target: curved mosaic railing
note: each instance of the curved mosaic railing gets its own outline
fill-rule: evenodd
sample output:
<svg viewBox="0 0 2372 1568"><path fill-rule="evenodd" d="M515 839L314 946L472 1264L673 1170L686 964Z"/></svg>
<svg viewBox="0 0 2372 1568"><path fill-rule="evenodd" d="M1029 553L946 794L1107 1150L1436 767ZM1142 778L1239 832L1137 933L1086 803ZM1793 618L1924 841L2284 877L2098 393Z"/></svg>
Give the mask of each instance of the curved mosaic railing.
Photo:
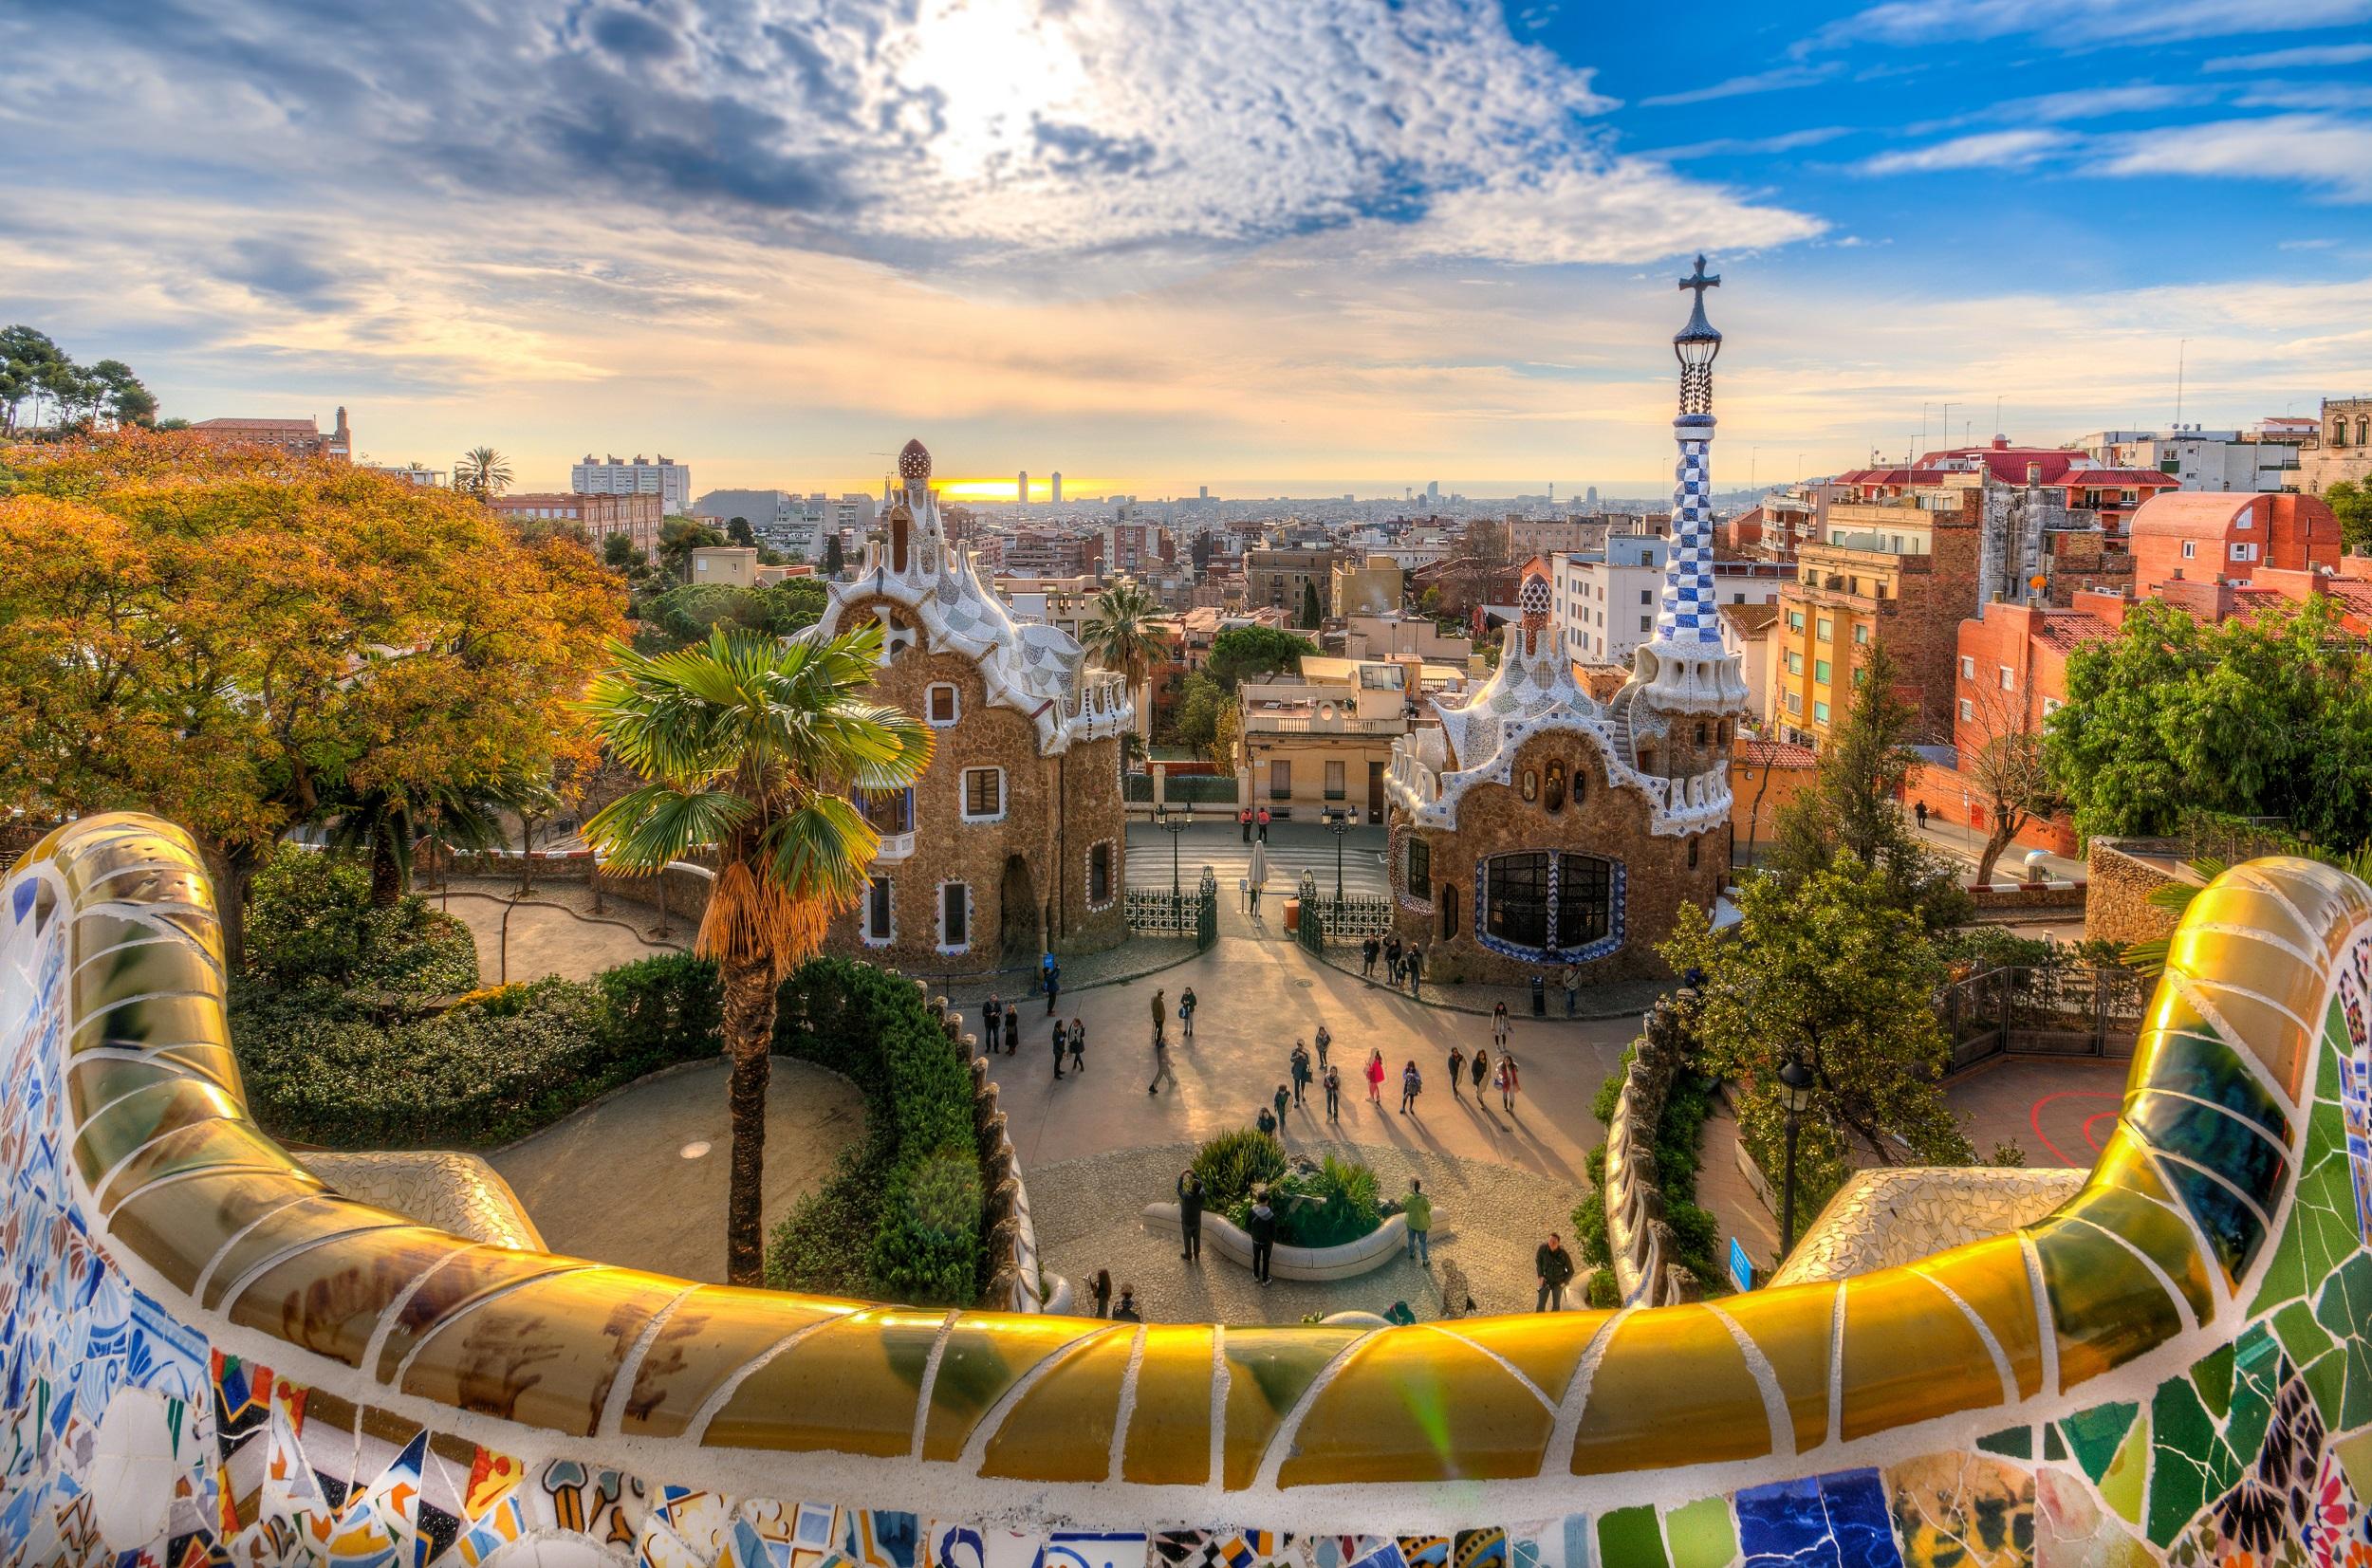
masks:
<svg viewBox="0 0 2372 1568"><path fill-rule="evenodd" d="M225 1029L212 892L186 838L154 820L112 816L72 825L34 849L0 895L1 1351L10 1436L0 1509L9 1561L441 1563L621 1562L899 1568L1555 1568L1802 1563L2363 1562L2372 1551L2372 1275L2348 1118L2362 1129L2369 894L2344 875L2303 860L2260 861L2222 876L2187 913L2141 1041L2120 1121L2084 1190L2037 1224L1885 1272L1695 1304L1382 1327L1156 1325L876 1305L728 1289L470 1241L332 1194L249 1122Z"/></svg>

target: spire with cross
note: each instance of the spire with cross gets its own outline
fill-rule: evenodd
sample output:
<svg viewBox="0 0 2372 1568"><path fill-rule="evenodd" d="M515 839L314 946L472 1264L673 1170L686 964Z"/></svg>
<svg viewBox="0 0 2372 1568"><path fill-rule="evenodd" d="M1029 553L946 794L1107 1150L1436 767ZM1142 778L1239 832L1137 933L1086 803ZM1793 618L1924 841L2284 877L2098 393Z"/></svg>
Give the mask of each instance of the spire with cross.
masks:
<svg viewBox="0 0 2372 1568"><path fill-rule="evenodd" d="M1663 644L1697 647L1719 644L1719 627L1713 574L1713 520L1710 494L1709 447L1714 423L1711 411L1713 361L1721 348L1721 336L1705 316L1705 292L1720 284L1719 275L1708 273L1705 256L1697 255L1693 273L1679 280L1678 288L1695 292L1694 307L1687 323L1673 341L1682 370L1679 415L1674 427L1680 452L1676 476L1671 543L1656 630L1657 639Z"/></svg>

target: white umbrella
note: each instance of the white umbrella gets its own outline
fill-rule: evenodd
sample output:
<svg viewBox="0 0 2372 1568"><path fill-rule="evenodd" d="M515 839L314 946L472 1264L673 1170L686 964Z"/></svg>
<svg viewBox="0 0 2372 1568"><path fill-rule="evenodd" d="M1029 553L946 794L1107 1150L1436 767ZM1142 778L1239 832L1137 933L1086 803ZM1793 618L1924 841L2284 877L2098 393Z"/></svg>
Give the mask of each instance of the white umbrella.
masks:
<svg viewBox="0 0 2372 1568"><path fill-rule="evenodd" d="M1248 882L1251 887L1256 889L1264 887L1268 873L1268 865L1265 842L1256 842L1248 872Z"/></svg>

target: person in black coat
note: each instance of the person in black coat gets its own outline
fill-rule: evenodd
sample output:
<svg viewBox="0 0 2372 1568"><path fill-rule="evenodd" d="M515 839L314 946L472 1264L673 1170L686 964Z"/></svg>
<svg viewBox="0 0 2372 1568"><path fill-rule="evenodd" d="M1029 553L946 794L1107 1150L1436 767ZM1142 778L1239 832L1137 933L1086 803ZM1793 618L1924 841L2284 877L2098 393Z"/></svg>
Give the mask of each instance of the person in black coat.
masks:
<svg viewBox="0 0 2372 1568"><path fill-rule="evenodd" d="M1204 1190L1196 1173L1190 1168L1182 1172L1176 1184L1183 1245L1182 1259L1198 1262L1201 1237L1201 1222L1204 1206Z"/></svg>
<svg viewBox="0 0 2372 1568"><path fill-rule="evenodd" d="M1536 1249L1535 1262L1538 1291L1535 1312L1562 1310L1564 1291L1573 1277L1574 1269L1572 1255L1561 1246L1559 1235L1551 1232L1547 1241Z"/></svg>
<svg viewBox="0 0 2372 1568"><path fill-rule="evenodd" d="M1007 1055L1017 1054L1019 1037L1018 1007L1008 1007L1004 1013L1004 1047Z"/></svg>
<svg viewBox="0 0 2372 1568"><path fill-rule="evenodd" d="M992 1052L997 1048L1000 1042L1004 1007L998 996L991 994L982 1008L983 1038L989 1049Z"/></svg>
<svg viewBox="0 0 2372 1568"><path fill-rule="evenodd" d="M1266 1187L1254 1188L1253 1204L1250 1212L1250 1234L1252 1245L1252 1270L1256 1282L1265 1286L1270 1282L1269 1271L1276 1232L1276 1216L1267 1195Z"/></svg>

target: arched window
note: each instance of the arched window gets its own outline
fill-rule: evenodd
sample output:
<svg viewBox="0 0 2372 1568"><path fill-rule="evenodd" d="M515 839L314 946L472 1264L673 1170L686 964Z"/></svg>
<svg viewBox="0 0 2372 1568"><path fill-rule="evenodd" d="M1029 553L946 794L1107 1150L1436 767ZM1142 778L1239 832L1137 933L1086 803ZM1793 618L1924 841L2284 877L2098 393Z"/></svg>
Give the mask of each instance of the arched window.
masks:
<svg viewBox="0 0 2372 1568"><path fill-rule="evenodd" d="M1699 720L1695 727L1695 744L1700 747L1708 745L1709 733L1708 724L1704 721Z"/></svg>
<svg viewBox="0 0 2372 1568"><path fill-rule="evenodd" d="M2360 416L2357 422L2356 445L2361 447L2372 444L2372 416Z"/></svg>
<svg viewBox="0 0 2372 1568"><path fill-rule="evenodd" d="M1527 802L1536 802L1539 794L1539 779L1536 770L1528 768L1524 771L1521 787L1522 797Z"/></svg>
<svg viewBox="0 0 2372 1568"><path fill-rule="evenodd" d="M1566 790L1566 768L1562 759L1549 762L1547 768L1545 805L1547 810L1551 813L1560 812L1564 806Z"/></svg>
<svg viewBox="0 0 2372 1568"><path fill-rule="evenodd" d="M1638 749L1638 768L1640 773L1652 776L1656 774L1657 754L1654 747L1648 747Z"/></svg>
<svg viewBox="0 0 2372 1568"><path fill-rule="evenodd" d="M2335 419L2331 430L2330 444L2335 448L2343 448L2347 445L2345 421L2343 417Z"/></svg>
<svg viewBox="0 0 2372 1568"><path fill-rule="evenodd" d="M1697 867L1699 860L1699 838L1693 836L1687 839L1687 854L1686 858L1688 868L1693 870Z"/></svg>
<svg viewBox="0 0 2372 1568"><path fill-rule="evenodd" d="M1614 862L1591 856L1532 852L1495 857L1485 862L1486 883L1480 894L1484 906L1481 930L1490 936L1515 948L1549 952L1578 949L1605 938L1612 930Z"/></svg>
<svg viewBox="0 0 2372 1568"><path fill-rule="evenodd" d="M1458 906L1456 886L1453 883L1446 883L1438 890L1437 898L1440 920L1440 937L1445 940L1455 938L1458 933Z"/></svg>
<svg viewBox="0 0 2372 1568"><path fill-rule="evenodd" d="M1716 725L1716 745L1726 748L1731 743L1731 721L1723 720Z"/></svg>

